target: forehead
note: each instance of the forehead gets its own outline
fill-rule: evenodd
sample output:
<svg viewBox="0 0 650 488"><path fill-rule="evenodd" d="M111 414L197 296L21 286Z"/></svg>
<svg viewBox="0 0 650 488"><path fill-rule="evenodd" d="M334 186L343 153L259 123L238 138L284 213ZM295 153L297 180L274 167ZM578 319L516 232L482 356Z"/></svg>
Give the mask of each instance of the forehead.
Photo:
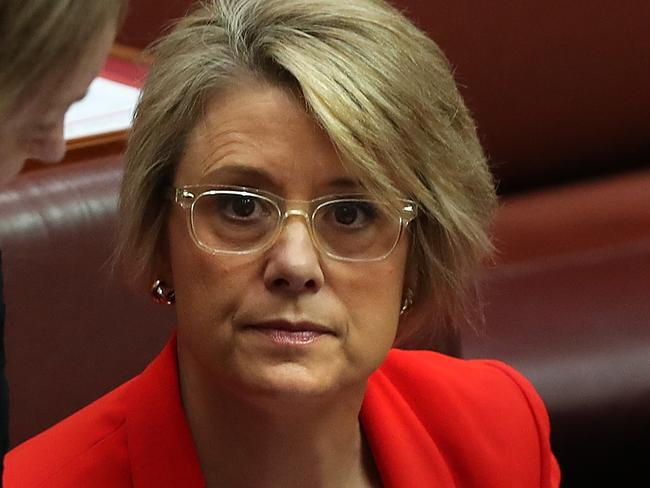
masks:
<svg viewBox="0 0 650 488"><path fill-rule="evenodd" d="M266 183L280 187L271 189L285 192L288 187L307 187L351 179L341 162L338 154L330 139L306 110L304 101L290 89L264 82L248 82L236 86L213 97L209 101L202 117L190 135L176 173L176 183L181 185L203 182L251 185L255 183L255 174L266 176L260 180L271 180ZM238 177L251 178L252 183L220 180Z"/></svg>

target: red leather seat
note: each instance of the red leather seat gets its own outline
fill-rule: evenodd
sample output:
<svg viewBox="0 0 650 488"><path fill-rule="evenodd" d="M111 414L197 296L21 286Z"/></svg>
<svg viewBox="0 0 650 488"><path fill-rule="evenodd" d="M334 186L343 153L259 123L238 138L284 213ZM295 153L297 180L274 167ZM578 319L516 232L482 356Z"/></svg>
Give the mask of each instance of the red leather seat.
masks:
<svg viewBox="0 0 650 488"><path fill-rule="evenodd" d="M139 372L162 347L174 321L172 310L149 303L147 290L129 290L128 277L113 274L109 263L115 234L117 194L122 171L122 157L63 165L23 174L0 192L0 248L2 252L6 310L5 339L10 397L11 443L15 445L55 423Z"/></svg>
<svg viewBox="0 0 650 488"><path fill-rule="evenodd" d="M529 192L503 198L495 224L495 240L499 251L497 266L487 270L482 284L486 303L486 324L479 334L465 333L462 341L466 357L497 357L511 363L529 377L547 404L551 418L552 443L563 471L565 486L618 485L628 472L641 479L648 479L643 468L650 438L650 302L647 298L650 287L650 171L645 169L612 177Z"/></svg>
<svg viewBox="0 0 650 488"><path fill-rule="evenodd" d="M636 480L650 481L645 468L650 440L650 318L650 224L646 227L649 231L643 239L529 261L522 261L489 270L482 283L486 306L486 326L479 334L465 333L463 340L464 356L469 357L496 357L511 363L532 381L547 405L551 419L551 441L562 468L565 486L618 486L632 472Z"/></svg>

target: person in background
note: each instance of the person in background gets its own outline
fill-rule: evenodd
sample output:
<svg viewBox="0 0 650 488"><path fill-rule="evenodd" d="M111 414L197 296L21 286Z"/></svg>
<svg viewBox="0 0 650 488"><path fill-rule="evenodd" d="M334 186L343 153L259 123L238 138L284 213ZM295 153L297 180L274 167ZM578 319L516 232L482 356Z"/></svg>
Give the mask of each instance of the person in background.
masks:
<svg viewBox="0 0 650 488"><path fill-rule="evenodd" d="M395 347L467 319L477 269L492 250L488 232L496 201L493 182L471 117L457 89L449 64L435 43L383 0L215 0L204 2L154 47L154 59L134 121L120 197L120 242L117 253L131 281L138 279L158 303L175 306L178 326L161 354L138 376L7 454L5 487L32 486L251 487L558 487L560 475L549 441L549 422L544 405L529 381L499 361L459 359L430 351L405 350Z"/></svg>
<svg viewBox="0 0 650 488"><path fill-rule="evenodd" d="M6 183L21 170L26 160L33 159L48 163L56 163L64 157L66 147L63 132L64 115L71 104L83 98L92 80L96 77L108 54L119 26L126 13L127 0L1 0L0 5L0 185ZM8 428L8 391L4 369L5 363L4 340L4 305L2 301L2 278L0 265L0 411L0 455L4 455L9 445Z"/></svg>

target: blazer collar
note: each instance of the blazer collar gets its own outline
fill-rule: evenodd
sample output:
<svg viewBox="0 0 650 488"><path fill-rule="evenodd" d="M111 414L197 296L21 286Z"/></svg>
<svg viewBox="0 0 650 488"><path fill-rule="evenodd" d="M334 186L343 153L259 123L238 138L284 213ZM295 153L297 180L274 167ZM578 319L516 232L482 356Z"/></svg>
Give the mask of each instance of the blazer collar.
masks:
<svg viewBox="0 0 650 488"><path fill-rule="evenodd" d="M205 486L197 455L181 402L178 377L176 333L174 333L160 354L132 383L127 393L127 441L133 476L134 487L170 487L181 486L189 488Z"/></svg>
<svg viewBox="0 0 650 488"><path fill-rule="evenodd" d="M377 468L380 473L384 487L427 486L442 488L455 486L453 477L439 448L433 440L432 435L423 424L414 410L414 406L407 402L399 390L392 382L384 370L394 352L391 351L384 365L370 376L360 415L362 427L371 449ZM426 405L429 400L425 394L421 402Z"/></svg>

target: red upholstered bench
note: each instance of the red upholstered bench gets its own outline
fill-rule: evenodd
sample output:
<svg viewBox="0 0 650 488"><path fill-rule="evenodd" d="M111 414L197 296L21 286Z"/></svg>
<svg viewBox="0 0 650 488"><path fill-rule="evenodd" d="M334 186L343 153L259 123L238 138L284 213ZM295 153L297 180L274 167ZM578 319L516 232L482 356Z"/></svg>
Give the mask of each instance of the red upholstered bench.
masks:
<svg viewBox="0 0 650 488"><path fill-rule="evenodd" d="M486 324L477 335L466 330L462 342L465 357L497 357L514 365L534 383L549 408L552 428L552 443L564 472L565 486L616 486L626 475L650 481L644 468L650 443L650 232L650 171L644 170L629 175L505 198L497 218L495 237L502 250L497 266L486 270L482 286L485 300Z"/></svg>
<svg viewBox="0 0 650 488"><path fill-rule="evenodd" d="M113 274L109 264L115 233L117 194L122 171L121 156L58 166L22 174L9 186L0 190L0 247L2 254L6 310L5 339L10 397L11 441L14 445L32 436L95 399L140 371L163 346L174 320L172 310L149 303L147 290L130 290L125 277Z"/></svg>

